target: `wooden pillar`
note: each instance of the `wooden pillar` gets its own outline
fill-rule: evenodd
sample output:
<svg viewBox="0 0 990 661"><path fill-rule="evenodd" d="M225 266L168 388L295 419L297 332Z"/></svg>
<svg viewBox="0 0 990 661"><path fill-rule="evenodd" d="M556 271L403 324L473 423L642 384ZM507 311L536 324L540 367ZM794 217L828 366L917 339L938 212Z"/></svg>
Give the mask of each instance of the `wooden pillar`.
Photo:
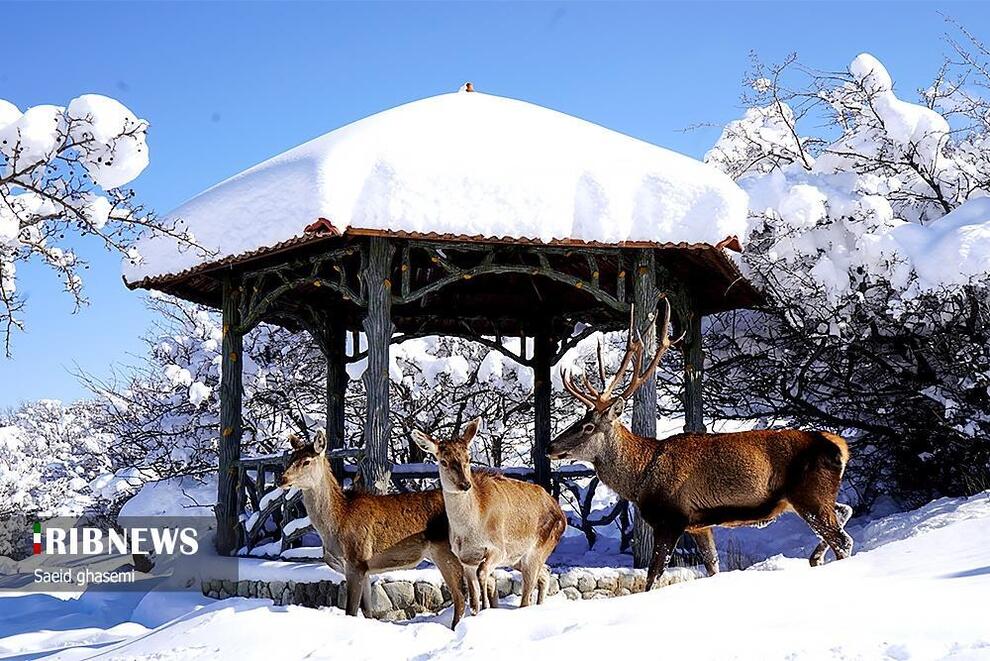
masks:
<svg viewBox="0 0 990 661"><path fill-rule="evenodd" d="M682 316L682 329L685 334L682 347L684 374L683 404L685 413L685 431L703 433L707 431L704 421L703 389L704 356L702 340L702 316L697 309L689 305L687 310Z"/></svg>
<svg viewBox="0 0 990 661"><path fill-rule="evenodd" d="M345 425L345 400L348 378L346 370L346 329L337 321L331 321L332 315L328 315L325 331L325 351L327 367L326 400L327 414L326 433L328 441L327 452L344 447ZM331 465L335 474L340 480L343 476L343 459L332 459Z"/></svg>
<svg viewBox="0 0 990 661"><path fill-rule="evenodd" d="M229 555L236 552L239 543L238 526L239 515L238 506L237 462L240 458L240 445L242 434L242 337L239 331L240 322L239 305L240 292L239 281L232 276L224 278L222 289L222 350L220 396L220 439L218 445L218 490L215 514L217 519L216 547L220 555Z"/></svg>
<svg viewBox="0 0 990 661"><path fill-rule="evenodd" d="M551 417L552 395L551 371L554 349L554 342L548 333L540 333L534 339L533 367L534 375L534 442L532 448L532 463L534 470L536 483L545 488L548 492L552 490L550 461L546 451L551 441L552 427Z"/></svg>
<svg viewBox="0 0 990 661"><path fill-rule="evenodd" d="M390 424L389 419L389 374L388 353L394 327L391 318L391 265L394 247L385 237L371 237L366 247L367 252L361 276L366 294L367 306L363 327L367 342L367 367L363 376L367 399L367 409L364 430L364 454L361 465L364 489L372 493L385 493L389 491L391 464L389 453Z"/></svg>
<svg viewBox="0 0 990 661"><path fill-rule="evenodd" d="M655 313L658 294L656 284L656 267L654 251L644 248L637 254L633 279L635 312L635 323L641 334L644 345L644 356L652 356L656 349L656 329L655 318L650 317ZM632 425L632 431L639 436L656 437L656 413L657 397L654 377L652 377L634 393ZM643 520L637 508L634 522L633 549L634 563L635 567L646 567L649 563L653 549L653 538L652 529Z"/></svg>

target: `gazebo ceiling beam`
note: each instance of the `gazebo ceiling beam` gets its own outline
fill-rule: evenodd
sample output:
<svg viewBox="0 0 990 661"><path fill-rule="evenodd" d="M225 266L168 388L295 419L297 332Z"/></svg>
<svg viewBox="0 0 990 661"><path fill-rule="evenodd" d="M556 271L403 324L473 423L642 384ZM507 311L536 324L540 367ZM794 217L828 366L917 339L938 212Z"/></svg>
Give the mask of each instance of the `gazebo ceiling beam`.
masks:
<svg viewBox="0 0 990 661"><path fill-rule="evenodd" d="M393 343L433 334L449 334L472 339L481 335L498 334L497 322L486 316L469 323L467 318L458 318L463 330L431 326L429 319L439 320L443 313L424 315L423 329L410 328L408 323L420 313L410 316L409 305L417 302L423 307L427 299L445 288L480 276L515 275L539 279L544 278L587 293L600 307L597 312L587 309L582 313L598 319L579 336L563 338L566 329L556 331L563 340L554 355L554 362L582 339L596 330L603 330L602 317L628 312L626 271L628 258L621 249L598 248L580 251L558 246L513 246L417 240L387 240L398 252L398 285L388 288L392 306L402 306L394 310L409 330L396 337ZM245 333L262 321L288 317L298 320L303 328L311 329L319 323L316 318L305 320L306 308L325 308L326 304L312 303L286 305L289 296L303 288L325 289L342 303L355 306L349 315L353 317L367 305L365 286L359 275L358 259L363 267L367 258L361 242L243 273L239 333ZM679 318L686 319L698 313L688 296L686 284L671 274L659 260L654 260L658 293L666 294ZM531 360L509 350L499 341L482 338L480 342L525 365ZM481 256L474 264L463 265L465 255ZM578 257L577 262L554 265L556 259ZM516 333L529 322L520 318L511 332ZM347 358L349 363L359 360L367 353L363 351ZM553 325L552 320L534 320L533 324ZM603 272L608 272L607 288L603 286ZM416 287L417 278L421 283L425 274L427 282ZM417 258L429 266L417 266ZM439 278L428 272L434 267Z"/></svg>
<svg viewBox="0 0 990 661"><path fill-rule="evenodd" d="M617 250L600 250L601 256L612 256L617 263L616 293L608 292L600 286L600 273L597 255L584 253L584 259L588 272L587 279L560 270L551 264L548 255L571 256L576 252L547 246L514 246L510 248L483 246L485 250L479 251L477 246L470 244L437 244L414 242L410 247L422 249L431 263L445 274L415 289L407 280L413 268L411 250L403 250L402 273L402 286L398 295L393 295L393 305L408 305L453 284L486 275L517 275L540 276L586 292L600 303L620 312L628 311L630 305L624 300L625 288L625 274L621 262L621 252ZM482 260L473 266L465 267L456 264L447 254L459 252L482 252ZM528 257L538 264L527 264L522 261ZM516 262L510 262L505 259L515 258Z"/></svg>
<svg viewBox="0 0 990 661"><path fill-rule="evenodd" d="M303 286L325 287L339 294L344 301L352 300L357 305L365 305L363 295L354 289L349 279L352 277L343 261L360 249L356 246L350 246L311 256L305 260L298 260L245 273L243 285L248 294L242 301L240 331L245 333L262 321L267 313L287 294Z"/></svg>
<svg viewBox="0 0 990 661"><path fill-rule="evenodd" d="M398 249L398 282L388 293L399 316L409 317L409 305L418 303L425 310L430 297L448 287L477 277L502 275L529 276L534 287L538 279L546 279L586 293L603 310L624 313L628 311L625 259L622 250L595 248L588 252L553 246L484 245L480 244L383 239ZM359 275L367 259L361 242L282 263L242 273L244 292L241 303L239 332L245 333L261 322L293 315L301 297L293 294L305 289L312 295L313 289L321 289L357 310L367 306L365 285ZM603 285L602 274L607 270L610 274L607 288ZM561 258L571 258L570 262L553 264ZM473 263L463 264L478 256Z"/></svg>

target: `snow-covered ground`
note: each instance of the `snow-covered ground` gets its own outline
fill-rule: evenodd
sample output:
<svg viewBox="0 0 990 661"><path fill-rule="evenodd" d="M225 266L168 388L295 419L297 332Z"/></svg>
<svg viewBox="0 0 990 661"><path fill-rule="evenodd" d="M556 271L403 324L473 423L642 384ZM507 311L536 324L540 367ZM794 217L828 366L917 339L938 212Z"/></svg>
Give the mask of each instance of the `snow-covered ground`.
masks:
<svg viewBox="0 0 990 661"><path fill-rule="evenodd" d="M448 658L593 658L631 654L718 659L840 658L845 659L990 659L988 600L990 593L990 491L968 499L941 499L915 511L890 515L854 529L859 551L852 559L812 570L803 557L774 556L745 571L727 571L714 578L678 584L650 593L599 601L570 602L559 597L526 611L506 608L467 618L452 633L446 626L450 612L400 625L344 616L340 610L273 606L270 601L245 599L214 601L189 593L86 593L79 595L3 595L0 600L0 657L38 658L59 650L56 658L147 658L168 659L345 657L351 659ZM772 527L756 532L772 541L776 536Z"/></svg>

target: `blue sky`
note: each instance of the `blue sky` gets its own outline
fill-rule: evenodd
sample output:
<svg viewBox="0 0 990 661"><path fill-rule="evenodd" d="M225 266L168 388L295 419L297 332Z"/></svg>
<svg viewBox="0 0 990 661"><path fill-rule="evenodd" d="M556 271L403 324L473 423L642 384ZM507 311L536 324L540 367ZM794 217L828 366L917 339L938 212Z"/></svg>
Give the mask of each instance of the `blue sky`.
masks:
<svg viewBox="0 0 990 661"><path fill-rule="evenodd" d="M65 104L78 94L94 92L116 97L151 123L151 166L133 183L143 203L163 213L214 183L281 151L368 114L414 99L451 91L470 79L480 91L523 99L560 110L698 158L718 136L717 129L683 130L702 121L721 124L740 115L739 93L751 50L770 62L796 50L806 65L840 70L859 52L869 51L886 63L903 95L928 82L941 61L947 27L941 14L950 15L979 34L990 14L981 3L864 2L744 3L374 3L85 3L0 3L4 22L21 28L5 32L6 65L0 66L0 96L23 108L40 103ZM140 296L121 284L119 258L87 244L79 251L91 261L86 290L93 304L75 314L53 275L33 264L19 267L19 289L28 296L27 333L16 336L13 360L0 359L0 407L43 396L71 400L85 393L69 372L78 366L101 376L143 350L139 338L151 321Z"/></svg>

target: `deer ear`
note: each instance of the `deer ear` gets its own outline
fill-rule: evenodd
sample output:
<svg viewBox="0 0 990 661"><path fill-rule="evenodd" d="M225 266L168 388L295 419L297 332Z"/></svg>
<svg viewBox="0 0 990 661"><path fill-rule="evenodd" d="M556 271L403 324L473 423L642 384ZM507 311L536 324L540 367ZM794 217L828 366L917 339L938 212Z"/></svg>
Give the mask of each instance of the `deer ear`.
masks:
<svg viewBox="0 0 990 661"><path fill-rule="evenodd" d="M323 430L319 430L316 434L313 444L313 450L318 454L322 454L326 450L327 444L326 434Z"/></svg>
<svg viewBox="0 0 990 661"><path fill-rule="evenodd" d="M418 429L412 429L412 437L415 443L424 451L435 456L438 451L438 444L427 434Z"/></svg>
<svg viewBox="0 0 990 661"><path fill-rule="evenodd" d="M293 450L298 450L303 448L306 444L305 440L295 433L291 433L288 438L290 446Z"/></svg>
<svg viewBox="0 0 990 661"><path fill-rule="evenodd" d="M617 396L611 403L606 410L606 415L609 420L614 420L618 418L623 414L626 403L626 400L621 396Z"/></svg>
<svg viewBox="0 0 990 661"><path fill-rule="evenodd" d="M477 417L469 422L465 427L463 434L462 432L461 439L469 445L476 435L482 422L481 417Z"/></svg>

